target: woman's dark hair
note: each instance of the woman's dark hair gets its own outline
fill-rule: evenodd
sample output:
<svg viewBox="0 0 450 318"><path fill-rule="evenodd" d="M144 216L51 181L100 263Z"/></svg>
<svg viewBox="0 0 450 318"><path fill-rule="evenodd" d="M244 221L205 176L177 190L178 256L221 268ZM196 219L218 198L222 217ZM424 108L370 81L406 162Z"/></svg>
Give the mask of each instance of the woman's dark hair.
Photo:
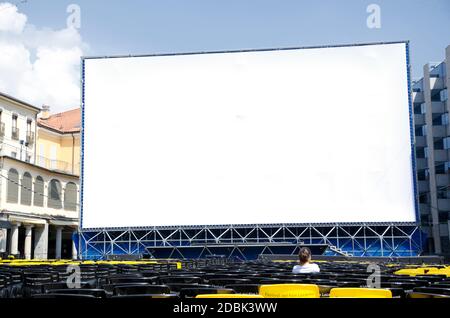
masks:
<svg viewBox="0 0 450 318"><path fill-rule="evenodd" d="M309 248L305 247L302 247L299 252L299 256L300 264L304 264L308 262L311 256L311 252Z"/></svg>

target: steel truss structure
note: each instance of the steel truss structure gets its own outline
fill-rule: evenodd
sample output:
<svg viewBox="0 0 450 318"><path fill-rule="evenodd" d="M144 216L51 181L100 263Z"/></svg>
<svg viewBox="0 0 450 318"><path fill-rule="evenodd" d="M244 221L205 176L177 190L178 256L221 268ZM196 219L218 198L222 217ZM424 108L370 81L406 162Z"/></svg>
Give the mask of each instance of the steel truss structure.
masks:
<svg viewBox="0 0 450 318"><path fill-rule="evenodd" d="M260 255L273 254L285 254L292 255L296 254L299 245L327 245L331 248L326 250L326 255L334 255L339 252L354 256L379 256L386 257L417 256L421 254L423 237L419 227L416 223L391 223L351 224L337 223L335 224L299 224L253 225L158 227L94 229L82 229L78 235L78 247L79 257L83 259L105 259L108 255L135 254L149 254L153 247L157 253L149 256L157 258L168 258L191 259L221 255L228 258L255 259Z"/></svg>

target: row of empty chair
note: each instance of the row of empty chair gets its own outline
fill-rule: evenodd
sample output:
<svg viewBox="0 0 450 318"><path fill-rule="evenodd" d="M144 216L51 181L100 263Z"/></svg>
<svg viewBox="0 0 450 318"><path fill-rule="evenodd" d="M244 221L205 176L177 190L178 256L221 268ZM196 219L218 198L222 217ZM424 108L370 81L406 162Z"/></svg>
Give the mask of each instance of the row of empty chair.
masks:
<svg viewBox="0 0 450 318"><path fill-rule="evenodd" d="M214 297L231 298L251 297L256 298L307 298L330 297L435 298L450 298L450 268L442 265L423 267L414 267L397 264L378 264L380 272L375 276L368 268L369 262L320 262L321 273L311 274L292 274L293 262L240 262L221 264L195 263L195 266L189 266L189 262L162 262L63 262L17 262L0 262L0 298L43 298L66 297L89 298L127 298L131 297L164 298L210 298Z"/></svg>

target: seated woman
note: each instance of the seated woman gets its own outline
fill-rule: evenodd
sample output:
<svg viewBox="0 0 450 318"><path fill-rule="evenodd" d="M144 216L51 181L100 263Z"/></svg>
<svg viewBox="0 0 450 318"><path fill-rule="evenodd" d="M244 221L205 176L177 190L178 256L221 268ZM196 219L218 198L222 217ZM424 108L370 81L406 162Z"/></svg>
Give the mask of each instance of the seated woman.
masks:
<svg viewBox="0 0 450 318"><path fill-rule="evenodd" d="M311 273L315 273L320 272L320 269L318 265L313 263L310 263L311 257L311 253L310 249L306 247L302 247L299 252L299 255L300 265L295 265L292 271L294 274Z"/></svg>

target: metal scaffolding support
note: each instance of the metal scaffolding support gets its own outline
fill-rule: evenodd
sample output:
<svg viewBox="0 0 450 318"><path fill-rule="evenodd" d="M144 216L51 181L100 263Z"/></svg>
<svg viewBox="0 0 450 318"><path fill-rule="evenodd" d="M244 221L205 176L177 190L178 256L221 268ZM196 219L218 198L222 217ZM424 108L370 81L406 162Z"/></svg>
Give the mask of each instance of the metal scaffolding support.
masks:
<svg viewBox="0 0 450 318"><path fill-rule="evenodd" d="M83 259L104 259L110 255L133 254L149 254L153 247L158 254L151 257L163 256L167 258L179 258L183 259L202 258L212 255L222 255L229 258L234 257L242 259L254 259L263 254L284 254L295 255L298 245L320 245L326 244L330 248L326 250L325 255L334 255L338 252L354 256L380 256L384 257L417 256L422 253L422 233L416 223L377 223L367 224L338 223L334 224L297 224L206 226L159 227L92 229L83 229L79 232L78 243L79 257Z"/></svg>

